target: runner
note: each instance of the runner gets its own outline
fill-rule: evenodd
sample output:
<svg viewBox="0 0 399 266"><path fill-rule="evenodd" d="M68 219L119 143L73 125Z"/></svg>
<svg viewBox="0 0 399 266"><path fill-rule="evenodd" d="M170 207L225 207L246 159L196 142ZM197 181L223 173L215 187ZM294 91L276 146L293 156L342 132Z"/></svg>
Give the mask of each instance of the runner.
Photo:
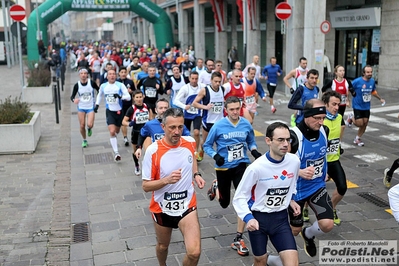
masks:
<svg viewBox="0 0 399 266"><path fill-rule="evenodd" d="M121 157L118 150L117 139L117 134L119 133L123 118L122 107L122 100L130 100L131 97L127 89L123 83L116 81L116 73L114 69L110 69L108 72L108 82L101 85L96 101L96 105L93 112L97 112L101 101L103 96L105 97L106 107L106 120L108 128L110 135L110 142L114 152L114 160L117 162L121 160Z"/></svg>
<svg viewBox="0 0 399 266"><path fill-rule="evenodd" d="M195 108L202 109L202 136L201 147L207 139L208 134L214 123L215 123L223 118L224 89L221 85L222 75L218 72L213 72L211 76L211 84L201 88L198 94L191 105ZM200 161L202 161L204 152L202 148L201 149L197 158Z"/></svg>
<svg viewBox="0 0 399 266"><path fill-rule="evenodd" d="M184 242L186 249L186 254L183 259L183 266L197 265L200 257L201 249L201 244L200 227L198 219L196 196L193 183L193 178L200 190L204 187L205 182L198 170L196 160L193 160L195 149L194 139L190 137L181 137L184 126L183 112L179 109L175 108L170 108L164 114L162 122L162 127L165 132L165 137L155 142L148 147L143 162L142 185L144 192L152 192L151 202L149 207L153 218L157 244L156 245L156 253L159 265L166 265L166 261L173 228L179 228L183 236Z"/></svg>
<svg viewBox="0 0 399 266"><path fill-rule="evenodd" d="M297 184L297 192L293 198L301 207L301 214L299 215L289 207L290 221L292 231L295 237L300 231L305 243L304 250L308 256L313 257L317 255L317 250L314 238L332 230L334 226L333 219L333 210L331 200L326 189L325 178L326 180L327 168L326 154L327 148L327 135L323 126L323 122L326 116L326 109L324 104L321 100L315 99L308 100L304 107L304 118L293 130L291 137L293 140L291 146L291 152L296 154L299 158L301 162ZM314 212L318 220L308 227L303 227L303 220L302 211L306 201Z"/></svg>
<svg viewBox="0 0 399 266"><path fill-rule="evenodd" d="M293 154L288 153L291 140L288 126L279 122L275 122L266 128L266 136L265 140L270 149L267 153L248 166L236 190L232 203L239 217L247 224L247 228L254 256L254 266L261 266L267 265L269 257L267 253L267 243L269 238L279 254L284 265L298 266L298 254L295 240L292 234L287 216L288 214L287 209L289 205L294 209L296 215L300 215L300 207L295 201L290 199L296 192L296 184L300 163L298 157Z"/></svg>
<svg viewBox="0 0 399 266"><path fill-rule="evenodd" d="M263 76L267 83L267 87L269 94L269 101L272 113L276 113L276 109L274 106L273 98L277 86L278 78L282 74L282 70L280 66L280 65L277 64L277 60L276 57L271 57L270 60L270 64L265 66L262 72L262 76Z"/></svg>
<svg viewBox="0 0 399 266"><path fill-rule="evenodd" d="M86 139L86 118L87 120L87 136L91 136L94 123L95 116L94 111L94 90L99 91L99 88L96 83L92 80L88 80L88 70L83 68L79 70L80 81L78 81L74 86L72 94L70 98L73 103L77 104L79 124L80 124L80 132L83 140L82 143L82 147L85 148L89 145ZM79 98L75 98L77 94Z"/></svg>
<svg viewBox="0 0 399 266"><path fill-rule="evenodd" d="M237 97L240 101L241 105L240 114L240 116L244 117L252 124L253 120L252 117L249 112L246 108L246 101L245 92L246 90L245 83L241 82L240 80L242 76L241 70L234 69L233 72L232 77L232 81L224 84L223 87L225 88L224 95L225 100L230 97L233 96ZM224 114L226 117L226 110Z"/></svg>
<svg viewBox="0 0 399 266"><path fill-rule="evenodd" d="M178 108L178 106L174 104L174 101L176 96L181 88L188 83L188 78L186 81L186 79L180 72L179 66L175 64L172 68L173 74L167 82L165 86L165 91L169 96L170 94L170 106L174 108Z"/></svg>
<svg viewBox="0 0 399 266"><path fill-rule="evenodd" d="M174 104L178 107L184 110L184 124L190 131L193 123L193 136L196 142L196 157L197 161L203 160L199 156L201 149L200 133L202 114L201 110L192 106L192 102L198 94L200 90L204 85L202 84L198 85L198 73L194 71L189 74L189 83L185 84L180 90L175 98Z"/></svg>
<svg viewBox="0 0 399 266"><path fill-rule="evenodd" d="M126 126L132 127L131 138L132 147L133 151L132 150L132 155L135 165L135 175L140 175L140 167L138 159L135 154L136 150L136 146L138 142L138 138L140 133L141 128L149 121L151 111L143 101L144 96L142 91L138 90L133 92L133 105L129 107L129 108L125 114L122 124Z"/></svg>
<svg viewBox="0 0 399 266"><path fill-rule="evenodd" d="M303 120L304 116L302 111L306 102L311 99L317 98L320 90L317 86L317 82L319 75L318 71L316 69L312 69L307 72L306 77L307 75L307 81L303 85L299 85L292 96L288 104L288 108L298 110L295 120L295 124L299 124Z"/></svg>
<svg viewBox="0 0 399 266"><path fill-rule="evenodd" d="M386 168L384 171L383 183L388 189L391 185L391 182L393 174L394 174L395 170L399 168L399 159L396 159L393 163L391 167L390 168Z"/></svg>
<svg viewBox="0 0 399 266"><path fill-rule="evenodd" d="M144 78L140 80L137 86L137 88L142 90L145 96L144 101L148 107L149 108L151 109L152 113L150 117L150 121L154 118L155 114L155 104L158 98L158 95L162 95L164 93L162 81L158 78L156 76L156 69L154 66L150 66L149 68L148 66L148 77Z"/></svg>
<svg viewBox="0 0 399 266"><path fill-rule="evenodd" d="M338 112L342 117L343 118L347 106L350 107L349 94L350 91L354 97L356 94L353 89L353 87L351 81L347 80L344 78L345 74L345 70L343 66L339 65L337 65L334 69L335 79L328 82L324 87L323 85L322 91L323 93L330 89L339 93L340 93L341 97L341 102L339 107ZM340 140L341 139L342 140L345 127L345 123L344 119L342 119ZM340 150L341 154L343 153L343 149L341 147Z"/></svg>
<svg viewBox="0 0 399 266"><path fill-rule="evenodd" d="M123 101L123 106L122 111L123 109L123 115L126 115L127 110L132 106L133 100L132 102L133 98L132 95L136 88L132 80L128 78L127 77L127 69L124 67L120 67L119 70L119 77L117 80L125 85L128 91L131 96L131 100L127 101ZM123 125L123 122L121 127L125 146L129 146L129 141L127 137L127 125Z"/></svg>
<svg viewBox="0 0 399 266"><path fill-rule="evenodd" d="M253 129L250 123L244 118L240 117L240 113L241 105L240 100L236 97L232 96L226 100L225 105L227 116L216 122L210 130L209 134L203 146L206 154L215 160L216 179L212 183L211 187L208 191L208 196L211 201L217 197L222 208L227 208L230 203L231 182L236 190L240 182L243 174L250 161L247 155L247 149L250 150L252 155L256 158L262 156L257 150ZM239 255L245 256L250 253L242 238L245 226L245 222L237 216L237 232L231 247L237 251ZM215 143L216 150L213 149Z"/></svg>
<svg viewBox="0 0 399 266"><path fill-rule="evenodd" d="M249 67L247 77L243 78L242 77L242 81L245 85L245 98L246 108L248 111L253 121L255 115L257 114L257 110L256 95L260 95L263 101L266 101L266 96L264 92L263 87L259 81L259 80L255 78L256 69L253 67ZM272 108L272 112L273 114L276 110L274 107L274 111Z"/></svg>
<svg viewBox="0 0 399 266"><path fill-rule="evenodd" d="M347 190L347 185L345 172L343 169L339 160L340 156L341 125L342 117L338 112L340 106L341 100L341 94L335 91L329 90L323 94L322 99L326 106L326 118L324 121L324 125L328 127L329 130L328 139L327 156L328 176L334 180L336 187L332 195L332 200L334 215L334 225L340 225L341 221L337 215L336 210L337 204L341 201L345 194Z"/></svg>
<svg viewBox="0 0 399 266"><path fill-rule="evenodd" d="M361 139L366 130L369 121L371 105L371 97L372 95L378 99L383 104L385 104L385 100L380 97L376 90L375 80L372 77L372 72L373 70L371 66L367 65L368 66L363 67L363 73L362 77L356 78L352 83L354 89L355 95L352 100L353 115L351 112L348 116L346 123L349 127L352 123L358 127L358 131L357 135L354 139L353 143L359 146L364 146L364 143Z"/></svg>
<svg viewBox="0 0 399 266"><path fill-rule="evenodd" d="M213 59L207 59L205 62L206 69L199 74L199 78L198 83L201 84L207 85L211 84L211 78L213 71L215 68L215 63Z"/></svg>
<svg viewBox="0 0 399 266"><path fill-rule="evenodd" d="M283 79L284 82L287 87L290 88L290 93L294 95L294 91L300 86L298 85L302 85L306 82L308 70L307 65L307 60L304 56L299 59L299 66L296 68L290 71ZM293 115L291 117L291 126L294 127L297 114L296 110ZM290 79L293 78L294 80L292 84L289 83L289 79Z"/></svg>

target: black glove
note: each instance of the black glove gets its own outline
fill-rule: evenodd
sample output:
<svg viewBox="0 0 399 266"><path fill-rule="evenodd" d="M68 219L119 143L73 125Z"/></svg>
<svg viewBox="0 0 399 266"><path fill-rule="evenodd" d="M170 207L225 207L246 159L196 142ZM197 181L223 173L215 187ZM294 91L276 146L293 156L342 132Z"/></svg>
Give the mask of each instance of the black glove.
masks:
<svg viewBox="0 0 399 266"><path fill-rule="evenodd" d="M120 100L121 96L118 94L114 94L114 96L113 94L114 98L119 98Z"/></svg>
<svg viewBox="0 0 399 266"><path fill-rule="evenodd" d="M262 154L255 149L256 150L251 150L251 152L252 156L256 159L262 156Z"/></svg>
<svg viewBox="0 0 399 266"><path fill-rule="evenodd" d="M355 92L354 88L350 88L349 90L352 96L355 97L356 95L356 90Z"/></svg>
<svg viewBox="0 0 399 266"><path fill-rule="evenodd" d="M213 158L218 166L222 166L225 162L225 159L218 154L215 154Z"/></svg>
<svg viewBox="0 0 399 266"><path fill-rule="evenodd" d="M294 92L294 90L291 86L290 91L290 93L293 94Z"/></svg>
<svg viewBox="0 0 399 266"><path fill-rule="evenodd" d="M73 103L74 101L74 97L71 96L70 98Z"/></svg>
<svg viewBox="0 0 399 266"><path fill-rule="evenodd" d="M99 106L100 105L96 105L94 108L94 112L97 113Z"/></svg>
<svg viewBox="0 0 399 266"><path fill-rule="evenodd" d="M135 123L135 121L133 120L129 122L129 127L133 127Z"/></svg>

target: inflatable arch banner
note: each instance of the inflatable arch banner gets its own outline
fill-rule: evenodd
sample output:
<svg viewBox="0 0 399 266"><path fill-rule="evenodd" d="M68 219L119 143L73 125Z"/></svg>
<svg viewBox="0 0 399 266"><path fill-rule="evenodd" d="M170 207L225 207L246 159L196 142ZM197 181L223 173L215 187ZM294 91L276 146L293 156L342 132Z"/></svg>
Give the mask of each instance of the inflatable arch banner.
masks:
<svg viewBox="0 0 399 266"><path fill-rule="evenodd" d="M141 17L152 23L153 23L157 47L164 47L167 42L173 44L173 33L170 20L166 12L161 8L149 0L144 1L132 0L47 0L39 6L37 11L33 10L28 19L27 44L28 60L31 61L38 60L39 56L36 36L38 24L40 29L43 33L42 39L46 46L48 42L47 33L47 25L54 21L68 11L133 11ZM40 18L37 21L37 12Z"/></svg>

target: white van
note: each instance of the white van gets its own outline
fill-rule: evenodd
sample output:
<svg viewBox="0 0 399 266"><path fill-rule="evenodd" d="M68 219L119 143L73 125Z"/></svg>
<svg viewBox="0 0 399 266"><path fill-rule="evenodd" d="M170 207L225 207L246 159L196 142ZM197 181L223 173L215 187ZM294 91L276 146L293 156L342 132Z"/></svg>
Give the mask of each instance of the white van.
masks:
<svg viewBox="0 0 399 266"><path fill-rule="evenodd" d="M2 41L0 41L0 62L4 62L5 64L6 60L6 54L5 43Z"/></svg>

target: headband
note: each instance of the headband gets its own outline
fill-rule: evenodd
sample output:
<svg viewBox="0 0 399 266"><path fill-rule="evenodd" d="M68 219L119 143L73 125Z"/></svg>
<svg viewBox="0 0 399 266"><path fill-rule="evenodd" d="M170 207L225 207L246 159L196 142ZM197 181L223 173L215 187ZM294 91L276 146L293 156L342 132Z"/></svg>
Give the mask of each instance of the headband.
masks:
<svg viewBox="0 0 399 266"><path fill-rule="evenodd" d="M83 68L79 70L79 73L81 73L85 71L87 74L88 72L89 71L85 68Z"/></svg>
<svg viewBox="0 0 399 266"><path fill-rule="evenodd" d="M326 114L326 108L325 106L322 106L313 108L307 109L306 109L302 112L304 112L304 116L305 118L320 114Z"/></svg>

